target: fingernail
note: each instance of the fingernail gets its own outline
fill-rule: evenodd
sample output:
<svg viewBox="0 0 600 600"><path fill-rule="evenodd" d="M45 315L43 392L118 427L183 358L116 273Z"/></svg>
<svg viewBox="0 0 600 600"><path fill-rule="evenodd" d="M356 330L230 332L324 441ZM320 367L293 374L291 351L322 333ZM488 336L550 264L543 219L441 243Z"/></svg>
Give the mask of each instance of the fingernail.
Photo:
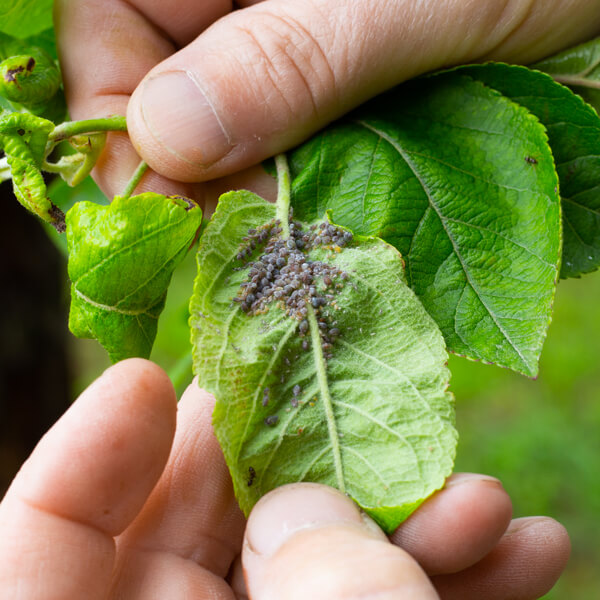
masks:
<svg viewBox="0 0 600 600"><path fill-rule="evenodd" d="M531 516L529 517L525 517L514 519L512 520L505 533L504 536L509 536L514 535L537 525L541 523L546 523L552 520L548 517L542 516Z"/></svg>
<svg viewBox="0 0 600 600"><path fill-rule="evenodd" d="M254 508L249 518L246 536L246 541L252 551L263 556L270 556L293 535L302 530L314 529L333 524L354 524L367 529L358 508L351 500L335 490L321 485L304 483L287 485L277 489L265 496Z"/></svg>
<svg viewBox="0 0 600 600"><path fill-rule="evenodd" d="M158 75L146 81L142 89L141 108L142 116L150 132L167 150L183 160L204 166L208 166L216 162L229 152L232 146L213 108L198 83L185 71L170 71Z"/></svg>
<svg viewBox="0 0 600 600"><path fill-rule="evenodd" d="M476 481L492 483L502 487L501 481L496 478L491 476L473 473L456 473L449 478L446 482L445 486L446 488L451 487L465 483L475 482Z"/></svg>

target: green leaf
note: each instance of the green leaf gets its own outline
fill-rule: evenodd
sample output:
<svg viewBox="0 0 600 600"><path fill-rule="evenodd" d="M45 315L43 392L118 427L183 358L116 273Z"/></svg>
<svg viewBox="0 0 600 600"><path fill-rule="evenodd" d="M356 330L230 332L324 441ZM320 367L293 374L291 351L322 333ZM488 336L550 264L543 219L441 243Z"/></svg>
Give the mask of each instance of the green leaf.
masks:
<svg viewBox="0 0 600 600"><path fill-rule="evenodd" d="M0 148L6 153L6 164L10 169L14 193L21 204L28 210L32 212L61 232L64 231L64 214L48 199L46 185L40 170L49 134L54 128L53 122L25 113L5 113L0 113ZM4 168L2 177L7 178L6 171Z"/></svg>
<svg viewBox="0 0 600 600"><path fill-rule="evenodd" d="M3 0L0 6L0 31L19 38L25 38L39 33L53 26L52 16L53 4L53 0Z"/></svg>
<svg viewBox="0 0 600 600"><path fill-rule="evenodd" d="M557 81L570 87L579 94L600 113L600 37L566 50L533 65L531 67L548 73Z"/></svg>
<svg viewBox="0 0 600 600"><path fill-rule="evenodd" d="M445 74L405 84L365 105L345 120L333 125L291 153L292 203L300 219L311 221L331 208L335 221L359 234L380 236L400 250L407 264L407 280L444 333L450 351L507 367L534 377L538 369L538 359L549 322L560 255L560 207L557 177L544 128L528 111L482 84L459 74ZM535 157L535 165L527 157Z"/></svg>
<svg viewBox="0 0 600 600"><path fill-rule="evenodd" d="M61 74L55 58L55 48L53 48L53 40L46 35L35 36L25 41L0 32L0 94L3 98L3 107L22 112L22 108L39 116L58 122L64 120L66 113L66 106L62 86ZM38 41L42 46L35 45ZM44 48L49 48L49 52Z"/></svg>
<svg viewBox="0 0 600 600"><path fill-rule="evenodd" d="M67 214L67 239L69 255L68 271L71 282L71 304L69 327L76 337L94 337L104 346L113 362L132 356L148 357L156 334L157 321L165 302L166 292L174 269L182 261L200 226L202 210L187 199L151 193L145 193L130 198L118 197L108 206L101 206L87 202L78 202Z"/></svg>
<svg viewBox="0 0 600 600"><path fill-rule="evenodd" d="M563 245L561 277L572 277L595 270L600 266L600 119L594 110L566 87L556 82L548 75L524 67L499 64L488 64L462 67L457 70L497 90L505 96L524 107L537 117L546 128L559 179L563 219ZM600 44L598 50L598 61L600 61Z"/></svg>
<svg viewBox="0 0 600 600"><path fill-rule="evenodd" d="M200 385L216 395L214 426L230 469L238 501L246 514L264 493L287 482L310 481L329 484L347 493L389 533L428 496L441 487L452 468L456 442L452 396L446 391L449 374L445 366L447 358L441 333L404 280L402 258L393 247L376 238L359 238L344 247L306 243L302 260L325 273L338 269L329 283L323 275L301 285L295 301L283 287L281 302L243 312L249 301L233 302L251 266L239 260L241 239L256 236L275 220L276 208L250 192L231 192L221 197L217 210L201 238L198 256L198 274L190 307L195 370ZM317 297L328 300L323 307L304 306L314 283ZM254 262L265 248L260 243L252 255ZM274 241L281 235L271 230ZM295 263L287 259L292 273ZM325 297L327 285L331 298Z"/></svg>

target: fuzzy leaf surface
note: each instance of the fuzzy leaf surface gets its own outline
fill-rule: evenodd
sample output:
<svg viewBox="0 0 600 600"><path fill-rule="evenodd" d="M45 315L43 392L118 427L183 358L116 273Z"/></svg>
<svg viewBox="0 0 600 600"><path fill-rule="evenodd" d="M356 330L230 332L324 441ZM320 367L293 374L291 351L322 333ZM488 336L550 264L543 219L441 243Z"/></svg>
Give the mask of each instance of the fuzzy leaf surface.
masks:
<svg viewBox="0 0 600 600"><path fill-rule="evenodd" d="M566 87L556 82L549 75L520 66L493 64L462 67L456 70L480 81L526 108L540 120L546 128L560 182L560 189L563 224L563 244L561 277L576 277L597 269L600 264L600 119L594 109ZM598 46L598 59L600 62L600 46Z"/></svg>
<svg viewBox="0 0 600 600"><path fill-rule="evenodd" d="M200 386L212 392L218 400L212 420L231 472L238 501L246 514L267 491L289 482L310 481L328 484L346 492L387 531L393 531L424 499L441 486L452 470L456 441L452 396L446 391L449 374L445 364L447 358L442 334L403 279L403 264L397 249L375 238L358 239L338 252L323 247L310 250L307 257L337 266L350 276L335 298L339 310L330 307L341 333L328 360L324 359L316 323L311 322L309 335L301 337L298 320L273 303L265 314L249 315L232 302L247 271L236 257L242 237L251 229L275 219L275 207L249 192L232 192L221 197L217 210L201 238L198 256L198 274L190 307L194 365ZM294 407L294 388L301 389ZM264 421L269 418L278 422L270 426ZM264 405L265 391L268 387L268 402ZM303 340L311 343L303 349Z"/></svg>
<svg viewBox="0 0 600 600"><path fill-rule="evenodd" d="M334 221L363 235L376 235L398 248L407 264L407 280L441 329L450 351L534 376L538 369L538 360L549 322L560 256L560 206L556 173L544 128L527 110L471 78L452 73L408 83L371 101L344 120L333 125L291 153L292 203L299 218L310 221L331 208ZM525 160L536 156L536 165Z"/></svg>
<svg viewBox="0 0 600 600"><path fill-rule="evenodd" d="M117 197L108 207L86 202L78 202L67 213L68 274L71 280L71 304L68 327L76 337L89 337L97 339L108 352L113 362L133 356L148 357L156 334L158 318L163 308L169 283L174 269L183 259L200 226L202 213L200 208L183 199L152 193L145 193L129 198Z"/></svg>

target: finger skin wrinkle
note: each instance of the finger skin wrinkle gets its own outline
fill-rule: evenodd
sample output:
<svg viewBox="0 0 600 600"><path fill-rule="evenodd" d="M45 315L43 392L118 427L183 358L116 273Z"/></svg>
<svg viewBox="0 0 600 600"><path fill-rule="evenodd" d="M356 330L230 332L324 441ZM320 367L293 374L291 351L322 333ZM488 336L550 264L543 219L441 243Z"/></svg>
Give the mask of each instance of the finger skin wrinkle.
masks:
<svg viewBox="0 0 600 600"><path fill-rule="evenodd" d="M600 32L600 0L560 0L552 3L541 0L508 0L497 24L493 26L491 38L500 37L492 47L479 54L478 60L498 60L528 64L560 50L586 40Z"/></svg>
<svg viewBox="0 0 600 600"><path fill-rule="evenodd" d="M156 35L172 46L172 50L173 52L180 47L180 44L172 37L170 33L166 30L154 19L148 18L148 15L144 13L144 11L140 9L135 1L131 0L120 0L120 2L130 10L136 12L140 18L146 21L153 28Z"/></svg>
<svg viewBox="0 0 600 600"><path fill-rule="evenodd" d="M230 12L233 8L231 0L193 0L178 0L175 8L172 2L166 2L162 0L121 0L134 8L142 15L156 26L167 37L173 41L174 45L180 48L189 43L211 24Z"/></svg>
<svg viewBox="0 0 600 600"><path fill-rule="evenodd" d="M254 75L262 82L262 75L266 75L271 82L272 92L282 98L289 111L287 115L272 115L281 123L281 127L288 127L299 118L309 122L316 122L322 119L321 112L328 109L331 94L337 95L337 86L332 67L318 37L325 39L330 32L329 27L323 27L315 18L313 25L322 31L318 36L301 23L290 11L285 12L271 13L257 9L236 14L235 29L249 37L254 47L250 49L253 64L258 66ZM244 72L244 60L240 64L242 77L248 77ZM234 56L238 49L234 47Z"/></svg>

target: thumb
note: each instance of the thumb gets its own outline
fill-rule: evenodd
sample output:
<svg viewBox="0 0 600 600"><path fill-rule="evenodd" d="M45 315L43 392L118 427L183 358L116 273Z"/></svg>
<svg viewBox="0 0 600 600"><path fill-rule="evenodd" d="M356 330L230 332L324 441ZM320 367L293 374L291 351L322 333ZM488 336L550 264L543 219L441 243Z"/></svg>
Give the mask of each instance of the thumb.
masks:
<svg viewBox="0 0 600 600"><path fill-rule="evenodd" d="M196 40L152 69L131 97L127 118L134 146L153 169L170 178L185 181L200 181L232 173L300 143L327 123L379 93L408 78L439 67L490 57L495 59L529 62L593 34L597 29L600 0L560 0L550 3L541 0L481 1L444 0L434 3L370 0L268 0L229 14L204 31Z"/></svg>
<svg viewBox="0 0 600 600"><path fill-rule="evenodd" d="M313 600L343 600L353 598L377 598L381 600L400 598L407 600L434 600L438 598L430 581L415 561L404 551L390 543L386 537L369 518L361 514L352 501L339 492L323 485L303 483L284 486L266 495L254 508L249 518L245 536L242 558L249 597L264 600L292 600L309 598Z"/></svg>

